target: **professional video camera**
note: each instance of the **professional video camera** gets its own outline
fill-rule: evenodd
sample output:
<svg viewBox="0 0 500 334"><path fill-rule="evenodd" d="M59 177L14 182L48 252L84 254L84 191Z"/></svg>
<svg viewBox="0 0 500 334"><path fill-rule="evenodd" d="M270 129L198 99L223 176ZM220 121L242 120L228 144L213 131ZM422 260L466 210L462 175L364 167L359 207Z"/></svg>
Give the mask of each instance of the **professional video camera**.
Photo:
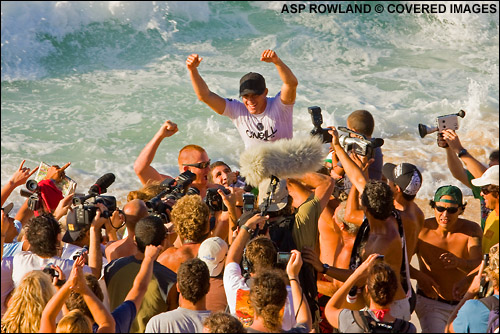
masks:
<svg viewBox="0 0 500 334"><path fill-rule="evenodd" d="M458 130L459 128L458 121L458 117L464 118L466 113L463 109L458 112L459 113L440 116L437 117L436 121L436 125L434 127L430 127L423 124L418 124L418 129L420 137L423 138L428 134L439 131L438 135L438 139L441 135L442 131L446 129ZM441 147L446 147L449 146L445 143L443 144L444 146L440 145L438 140L438 145Z"/></svg>
<svg viewBox="0 0 500 334"><path fill-rule="evenodd" d="M311 135L315 136L316 135L323 139L323 143L331 143L332 139L332 135L327 131L331 130L327 128L322 128L321 126L323 122L321 111L321 108L317 106L311 106L313 107L308 107L308 112L310 113L312 121L314 128L310 131Z"/></svg>
<svg viewBox="0 0 500 334"><path fill-rule="evenodd" d="M340 145L342 146L345 151L352 151L356 154L362 156L366 156L369 158L374 158L374 149L383 145L385 141L381 138L375 138L367 139L364 135L351 130L345 127L338 127L338 130L359 136L360 137L351 137L348 135L340 135L339 138Z"/></svg>
<svg viewBox="0 0 500 334"><path fill-rule="evenodd" d="M20 195L28 198L28 208L33 211L37 211L41 208L41 204L40 199L41 198L40 189L37 181L32 179L33 180L28 180L26 183L26 189L21 189L20 191Z"/></svg>
<svg viewBox="0 0 500 334"><path fill-rule="evenodd" d="M101 213L101 217L109 218L112 212L116 210L116 198L112 196L98 196L107 191L107 189L115 180L115 175L111 173L107 173L98 179L94 185L90 187L88 195L84 196L75 196L73 199L73 204L76 205L72 213L68 214L67 222L69 231L78 230L80 226L86 225L90 225L94 218L99 207L95 204L100 203L105 205L109 211ZM94 200L89 201L90 199Z"/></svg>
<svg viewBox="0 0 500 334"><path fill-rule="evenodd" d="M165 223L169 221L167 210L171 210L172 207L169 202L173 203L186 194L189 195L200 194L199 190L196 188L188 186L196 179L196 175L188 170L179 175L176 179L168 179L163 181L160 185L166 189L153 198L146 202L147 207L150 214L162 218Z"/></svg>
<svg viewBox="0 0 500 334"><path fill-rule="evenodd" d="M210 210L215 211L227 211L228 209L223 202L222 197L218 192L217 190L220 189L227 195L230 194L230 190L223 188L209 188L207 189L206 198L206 203L210 209Z"/></svg>

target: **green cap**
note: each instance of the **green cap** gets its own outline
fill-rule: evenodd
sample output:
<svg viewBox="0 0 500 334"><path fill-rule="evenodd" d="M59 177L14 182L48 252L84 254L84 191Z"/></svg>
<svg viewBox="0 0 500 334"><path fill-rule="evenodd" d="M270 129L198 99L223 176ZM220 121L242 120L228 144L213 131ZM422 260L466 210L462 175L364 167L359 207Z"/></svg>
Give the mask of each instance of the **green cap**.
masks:
<svg viewBox="0 0 500 334"><path fill-rule="evenodd" d="M461 190L457 187L452 185L445 185L447 186L442 186L437 189L435 194L434 197L434 202L440 202L452 203L460 205L462 205L462 194ZM442 199L440 198L444 196L450 196L454 199L452 200L440 200Z"/></svg>

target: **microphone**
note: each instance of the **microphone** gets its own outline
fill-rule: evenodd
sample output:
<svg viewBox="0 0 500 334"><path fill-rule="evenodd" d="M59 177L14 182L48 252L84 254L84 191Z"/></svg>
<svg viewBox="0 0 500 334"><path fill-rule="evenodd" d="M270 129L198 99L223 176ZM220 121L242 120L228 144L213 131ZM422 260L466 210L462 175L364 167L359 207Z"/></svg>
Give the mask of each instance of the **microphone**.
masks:
<svg viewBox="0 0 500 334"><path fill-rule="evenodd" d="M115 175L112 173L107 173L102 176L97 180L95 184L91 186L89 190L89 194L94 194L99 195L106 192L108 187L115 181Z"/></svg>

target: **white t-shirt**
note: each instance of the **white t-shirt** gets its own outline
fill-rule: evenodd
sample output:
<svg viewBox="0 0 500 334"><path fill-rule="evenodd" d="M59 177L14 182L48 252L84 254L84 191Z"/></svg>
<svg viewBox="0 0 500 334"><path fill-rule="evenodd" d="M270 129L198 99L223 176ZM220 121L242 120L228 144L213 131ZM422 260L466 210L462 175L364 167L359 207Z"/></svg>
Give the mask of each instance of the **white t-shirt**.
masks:
<svg viewBox="0 0 500 334"><path fill-rule="evenodd" d="M256 144L269 141L273 141L281 139L291 139L293 136L293 105L287 105L283 104L280 98L280 92L274 97L267 97L267 104L263 113L256 115L250 114L244 104L238 100L226 99L226 106L223 115L228 117L232 120L245 144L246 149Z"/></svg>
<svg viewBox="0 0 500 334"><path fill-rule="evenodd" d="M238 263L232 262L227 264L224 270L223 279L224 287L228 304L230 309L230 313L236 316L244 323L247 321L244 318L240 317L241 313L236 311L237 299L241 299L250 289L241 273L241 269ZM288 295L285 304L282 325L283 330L290 330L296 323L293 302L293 298L290 286L287 286Z"/></svg>
<svg viewBox="0 0 500 334"><path fill-rule="evenodd" d="M195 310L190 310L179 306L177 309L159 314L151 318L147 323L145 331L147 333L199 333L203 332L203 320L210 315L212 311L204 310L197 311Z"/></svg>
<svg viewBox="0 0 500 334"><path fill-rule="evenodd" d="M66 279L69 277L74 261L66 259L61 259L60 257L42 258L32 252L26 251L22 251L11 257L5 257L2 259L1 274L2 280L1 292L2 316L5 310L4 304L5 298L13 288L19 285L25 274L33 270L43 270L47 264L52 263L59 266L63 272ZM84 266L84 273L91 273L90 267Z"/></svg>

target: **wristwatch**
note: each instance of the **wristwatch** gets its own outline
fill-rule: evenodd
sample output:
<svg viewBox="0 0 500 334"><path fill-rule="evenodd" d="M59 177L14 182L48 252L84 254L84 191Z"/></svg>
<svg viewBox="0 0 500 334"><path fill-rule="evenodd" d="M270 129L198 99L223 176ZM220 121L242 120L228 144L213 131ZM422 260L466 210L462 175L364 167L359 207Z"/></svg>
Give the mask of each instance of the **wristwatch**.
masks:
<svg viewBox="0 0 500 334"><path fill-rule="evenodd" d="M322 274L326 274L330 267L327 263L324 263L323 265L323 269Z"/></svg>
<svg viewBox="0 0 500 334"><path fill-rule="evenodd" d="M464 155L468 153L466 149L464 148L460 150L458 154L457 154L460 159L463 155Z"/></svg>
<svg viewBox="0 0 500 334"><path fill-rule="evenodd" d="M246 225L242 225L241 228L242 229L249 233L251 235L253 235L254 230L251 229L247 226Z"/></svg>

